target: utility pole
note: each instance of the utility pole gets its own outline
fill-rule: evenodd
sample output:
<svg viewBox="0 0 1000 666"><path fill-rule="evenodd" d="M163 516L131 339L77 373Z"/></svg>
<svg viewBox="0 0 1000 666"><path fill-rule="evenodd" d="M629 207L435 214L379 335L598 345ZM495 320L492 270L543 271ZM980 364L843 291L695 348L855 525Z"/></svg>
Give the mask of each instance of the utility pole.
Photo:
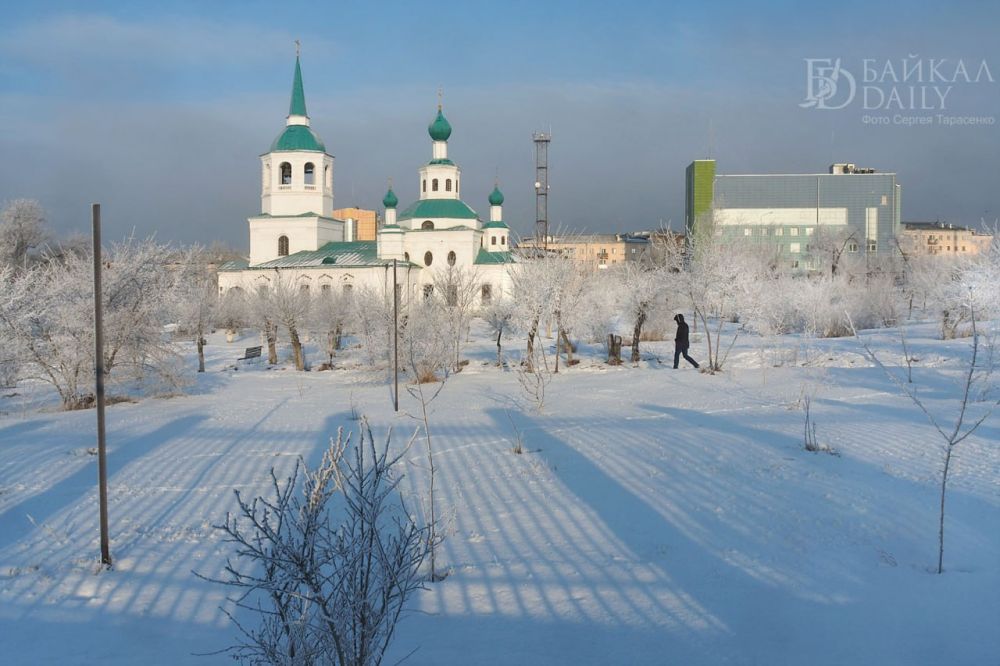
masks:
<svg viewBox="0 0 1000 666"><path fill-rule="evenodd" d="M95 344L96 403L98 434L98 463L101 563L109 569L113 564L110 553L107 500L107 482L105 408L103 318L102 264L101 241L101 219L100 204L94 203L92 208L94 288Z"/></svg>
<svg viewBox="0 0 1000 666"><path fill-rule="evenodd" d="M535 181L536 199L536 217L535 246L539 246L539 235L542 240L542 248L547 250L548 232L548 219L547 200L549 188L548 179L548 147L551 140L551 133L535 132L533 136L536 154L536 177Z"/></svg>
<svg viewBox="0 0 1000 666"><path fill-rule="evenodd" d="M399 405L398 380L398 317L399 291L397 275L397 259L393 258L393 321L394 325L393 332L394 375L394 411L398 412Z"/></svg>

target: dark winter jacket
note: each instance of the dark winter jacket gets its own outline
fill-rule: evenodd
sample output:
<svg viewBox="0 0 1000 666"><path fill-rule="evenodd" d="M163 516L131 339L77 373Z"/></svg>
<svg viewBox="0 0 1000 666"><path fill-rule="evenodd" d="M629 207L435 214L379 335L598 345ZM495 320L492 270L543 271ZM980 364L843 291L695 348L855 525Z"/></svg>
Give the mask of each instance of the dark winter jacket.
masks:
<svg viewBox="0 0 1000 666"><path fill-rule="evenodd" d="M689 327L685 322L682 314L675 315L674 320L677 324L677 330L675 338L675 343L676 347L685 350L689 348Z"/></svg>

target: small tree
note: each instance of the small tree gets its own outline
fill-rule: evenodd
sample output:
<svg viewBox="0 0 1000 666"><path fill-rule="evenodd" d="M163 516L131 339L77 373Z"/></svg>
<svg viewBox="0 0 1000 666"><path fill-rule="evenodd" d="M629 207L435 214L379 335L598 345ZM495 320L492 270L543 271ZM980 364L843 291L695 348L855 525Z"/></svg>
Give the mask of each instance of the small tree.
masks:
<svg viewBox="0 0 1000 666"><path fill-rule="evenodd" d="M419 571L428 553L430 526L417 527L397 490L401 477L394 473L409 447L391 457L389 437L377 448L367 423L363 422L356 446L339 430L316 470L301 471L301 460L290 477L281 483L272 468L273 497L246 500L236 491L238 510L217 527L236 548L235 560L228 558L222 583L241 591L232 602L239 608L260 617L259 627L247 628L237 622L243 641L230 649L235 657L253 663L292 665L333 664L340 666L372 666L380 664L409 598L423 584Z"/></svg>
<svg viewBox="0 0 1000 666"><path fill-rule="evenodd" d="M205 372L204 346L206 342L205 335L209 333L215 320L219 304L217 273L211 265L209 255L202 246L195 246L184 251L180 258L182 270L177 292L177 306L181 330L193 337L198 355L198 372Z"/></svg>
<svg viewBox="0 0 1000 666"><path fill-rule="evenodd" d="M513 330L513 321L514 307L509 298L496 298L482 311L482 316L492 334L496 334L497 366L502 366L502 338L505 333L509 333Z"/></svg>
<svg viewBox="0 0 1000 666"><path fill-rule="evenodd" d="M937 574L943 573L946 490L955 447L975 432L1000 404L1000 400L993 400L975 416L970 414L976 394L988 395L992 389L993 357L993 344L990 340L986 365L981 364L982 342L977 328L975 304L970 301L969 306L972 331L971 354L968 366L964 371L957 398L957 411L952 424L943 423L923 403L912 384L902 381L889 371L866 342L854 331L855 336L867 356L923 413L934 430L940 437L943 444L944 456L940 485Z"/></svg>
<svg viewBox="0 0 1000 666"><path fill-rule="evenodd" d="M452 348L452 370L460 371L462 350L467 339L469 326L480 291L481 283L476 272L450 265L434 275L434 292L438 300L443 300L446 326L441 331L449 338Z"/></svg>
<svg viewBox="0 0 1000 666"><path fill-rule="evenodd" d="M309 327L317 336L326 340L327 363L331 366L336 353L341 349L343 333L350 320L351 310L351 295L346 293L329 288L320 290L313 298L313 302L310 309L310 320Z"/></svg>

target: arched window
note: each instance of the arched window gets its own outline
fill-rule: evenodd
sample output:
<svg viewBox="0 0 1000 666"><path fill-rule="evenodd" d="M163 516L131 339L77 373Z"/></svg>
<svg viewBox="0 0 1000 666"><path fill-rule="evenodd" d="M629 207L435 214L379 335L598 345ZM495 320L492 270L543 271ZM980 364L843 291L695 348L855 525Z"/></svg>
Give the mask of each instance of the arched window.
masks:
<svg viewBox="0 0 1000 666"><path fill-rule="evenodd" d="M501 236L500 239L500 243L501 245L505 245L506 236Z"/></svg>
<svg viewBox="0 0 1000 666"><path fill-rule="evenodd" d="M495 245L494 246L497 244L497 240L496 236L491 236L491 245Z"/></svg>
<svg viewBox="0 0 1000 666"><path fill-rule="evenodd" d="M422 192L426 192L427 190L427 184L426 179L423 179L422 182Z"/></svg>
<svg viewBox="0 0 1000 666"><path fill-rule="evenodd" d="M421 225L421 229L424 230L433 230L434 228L434 223L430 220L425 220Z"/></svg>
<svg viewBox="0 0 1000 666"><path fill-rule="evenodd" d="M285 185L290 185L292 181L292 169L290 163L286 162L282 162L280 166L280 184Z"/></svg>
<svg viewBox="0 0 1000 666"><path fill-rule="evenodd" d="M315 166L312 162L307 162L304 167L304 184L309 185L315 185Z"/></svg>
<svg viewBox="0 0 1000 666"><path fill-rule="evenodd" d="M324 180L326 188L332 188L332 179L330 166L326 165L324 168Z"/></svg>
<svg viewBox="0 0 1000 666"><path fill-rule="evenodd" d="M408 262L410 261L410 257L408 252L404 252L404 261Z"/></svg>
<svg viewBox="0 0 1000 666"><path fill-rule="evenodd" d="M281 235L278 240L278 256L287 256L289 253L289 240L287 236Z"/></svg>
<svg viewBox="0 0 1000 666"><path fill-rule="evenodd" d="M429 266L432 264L433 258L432 254L430 251L426 251L424 256L424 260L425 266Z"/></svg>
<svg viewBox="0 0 1000 666"><path fill-rule="evenodd" d="M459 192L459 179L456 178L455 183L455 189L457 195Z"/></svg>
<svg viewBox="0 0 1000 666"><path fill-rule="evenodd" d="M447 261L449 266L454 266L456 262L456 255L454 251L450 251L447 256Z"/></svg>
<svg viewBox="0 0 1000 666"><path fill-rule="evenodd" d="M308 284L300 284L299 289L300 293L305 296L308 296L310 288Z"/></svg>
<svg viewBox="0 0 1000 666"><path fill-rule="evenodd" d="M445 190L449 192L452 190L452 182L450 178L445 180Z"/></svg>
<svg viewBox="0 0 1000 666"><path fill-rule="evenodd" d="M432 191L436 192L437 190L438 192L439 188L438 179L434 178L436 179L432 179Z"/></svg>

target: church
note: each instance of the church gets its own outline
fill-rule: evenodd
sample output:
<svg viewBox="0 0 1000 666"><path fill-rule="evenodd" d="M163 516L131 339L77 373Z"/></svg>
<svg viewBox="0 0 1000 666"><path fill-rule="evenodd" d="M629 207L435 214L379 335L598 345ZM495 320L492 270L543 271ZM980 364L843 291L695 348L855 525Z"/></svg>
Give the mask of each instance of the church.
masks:
<svg viewBox="0 0 1000 666"><path fill-rule="evenodd" d="M302 291L318 292L369 287L380 293L392 293L394 260L402 299L432 295L435 272L455 266L480 283L480 301L483 305L509 291L511 255L509 230L502 217L503 195L496 186L488 196L489 220L484 223L474 209L461 199L461 168L448 156L448 141L453 131L440 106L428 129L431 142L431 160L418 169L418 200L397 212L398 198L390 186L383 199L384 223L376 232L376 241L355 241L353 221L332 218L334 194L334 158L311 126L306 107L300 62L297 54L289 111L284 128L261 158L261 212L249 218L250 251L248 261L228 262L219 268L219 293L235 289L250 291L268 287L276 278L293 281Z"/></svg>

